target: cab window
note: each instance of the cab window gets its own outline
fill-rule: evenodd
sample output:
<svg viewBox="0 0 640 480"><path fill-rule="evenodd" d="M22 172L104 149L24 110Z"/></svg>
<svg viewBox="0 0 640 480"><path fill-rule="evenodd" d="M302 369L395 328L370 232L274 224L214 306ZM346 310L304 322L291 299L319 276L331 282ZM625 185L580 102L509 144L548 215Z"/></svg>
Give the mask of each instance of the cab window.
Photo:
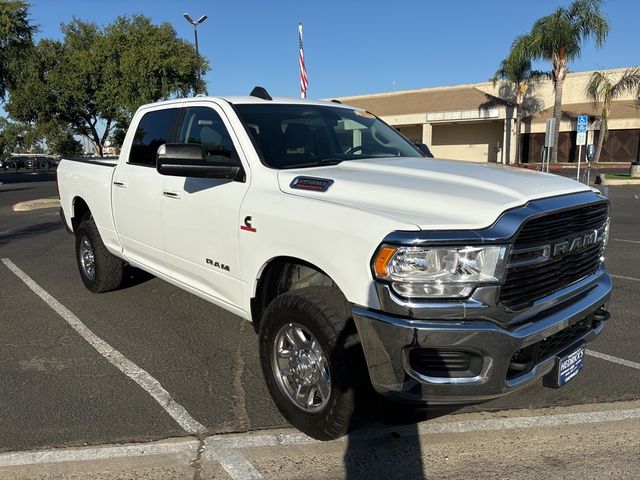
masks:
<svg viewBox="0 0 640 480"><path fill-rule="evenodd" d="M178 143L198 144L202 145L205 158L207 162L237 163L235 149L232 139L227 129L218 113L211 108L205 107L192 107L186 109L178 133Z"/></svg>
<svg viewBox="0 0 640 480"><path fill-rule="evenodd" d="M138 165L155 167L158 147L166 143L171 143L173 130L178 116L179 108L172 108L153 111L147 113L142 117L136 130L129 156L128 163Z"/></svg>

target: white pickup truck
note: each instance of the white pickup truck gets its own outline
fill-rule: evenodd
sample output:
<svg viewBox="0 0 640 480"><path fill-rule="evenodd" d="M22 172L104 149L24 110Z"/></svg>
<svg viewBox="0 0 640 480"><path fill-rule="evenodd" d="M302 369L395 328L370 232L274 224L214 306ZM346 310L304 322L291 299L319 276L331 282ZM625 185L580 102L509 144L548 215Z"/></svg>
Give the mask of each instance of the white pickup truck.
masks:
<svg viewBox="0 0 640 480"><path fill-rule="evenodd" d="M410 402L445 404L481 402L507 394L542 378L545 386L560 387L582 369L585 344L600 334L609 315L606 309L612 286L602 260L609 229L608 201L603 195L580 183L558 176L502 166L425 158L419 149L373 114L341 103L273 98L258 87L247 97L200 97L142 106L135 114L117 161L63 159L58 168L61 213L66 228L76 236L76 255L82 282L94 293L119 288L125 263L146 271L253 322L258 335L263 372L275 403L291 423L314 438L328 439L343 435L354 423L360 402L374 393Z"/></svg>

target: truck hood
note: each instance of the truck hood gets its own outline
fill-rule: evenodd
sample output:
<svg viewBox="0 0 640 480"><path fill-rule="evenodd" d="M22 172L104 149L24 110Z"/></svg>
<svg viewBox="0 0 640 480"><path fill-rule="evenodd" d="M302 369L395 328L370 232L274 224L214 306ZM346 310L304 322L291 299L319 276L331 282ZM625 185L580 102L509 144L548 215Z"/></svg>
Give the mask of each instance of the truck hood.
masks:
<svg viewBox="0 0 640 480"><path fill-rule="evenodd" d="M475 229L489 227L505 210L526 204L530 200L559 195L588 191L588 187L578 182L559 176L525 169L492 164L437 159L392 157L388 158L345 161L335 166L330 166L284 170L278 172L279 187L284 193L326 201L364 210L415 225L422 230L451 229ZM326 191L311 191L291 187L292 180L299 176L329 179L334 181Z"/></svg>

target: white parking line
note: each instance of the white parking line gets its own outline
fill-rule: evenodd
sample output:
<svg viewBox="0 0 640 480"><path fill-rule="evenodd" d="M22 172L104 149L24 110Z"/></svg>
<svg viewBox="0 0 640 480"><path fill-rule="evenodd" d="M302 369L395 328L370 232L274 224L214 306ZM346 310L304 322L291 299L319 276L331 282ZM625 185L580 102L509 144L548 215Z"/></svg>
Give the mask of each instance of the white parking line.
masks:
<svg viewBox="0 0 640 480"><path fill-rule="evenodd" d="M625 280L636 281L640 282L640 278L630 277L618 275L611 274L611 277Z"/></svg>
<svg viewBox="0 0 640 480"><path fill-rule="evenodd" d="M222 448L209 454L209 456L217 460L229 476L234 480L261 480L265 477L237 450Z"/></svg>
<svg viewBox="0 0 640 480"><path fill-rule="evenodd" d="M613 356L606 354L589 350L587 350L586 353L588 355L615 363L632 368L640 370L640 363L638 363Z"/></svg>
<svg viewBox="0 0 640 480"><path fill-rule="evenodd" d="M61 317L83 338L97 351L112 364L141 387L187 432L193 434L202 434L208 430L190 415L183 406L174 401L169 393L155 378L122 355L122 354L92 332L87 326L82 323L78 317L42 288L23 271L7 258L3 258L2 262L36 294L46 303Z"/></svg>
<svg viewBox="0 0 640 480"><path fill-rule="evenodd" d="M0 454L0 467L10 467L82 461L109 460L120 458L142 457L185 453L194 457L199 446L199 441L190 436L184 439L173 439L154 442L120 445L105 445L93 447L73 448L60 448L47 450L33 451L9 452Z"/></svg>
<svg viewBox="0 0 640 480"><path fill-rule="evenodd" d="M623 239L617 239L616 237L615 241L623 242L636 244L640 244L640 241L631 240Z"/></svg>

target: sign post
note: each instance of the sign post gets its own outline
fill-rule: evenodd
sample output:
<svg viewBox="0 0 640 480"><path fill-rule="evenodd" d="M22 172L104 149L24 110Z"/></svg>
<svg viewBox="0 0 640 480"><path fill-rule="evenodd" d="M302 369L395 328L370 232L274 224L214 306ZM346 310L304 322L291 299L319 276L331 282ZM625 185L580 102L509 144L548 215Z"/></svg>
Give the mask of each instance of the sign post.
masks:
<svg viewBox="0 0 640 480"><path fill-rule="evenodd" d="M588 116L583 114L578 116L577 121L577 134L576 143L579 147L578 156L578 160L576 180L579 181L580 175L581 153L583 145L586 145L586 138L588 126Z"/></svg>
<svg viewBox="0 0 640 480"><path fill-rule="evenodd" d="M551 118L546 120L546 127L544 149L545 147L543 160L542 171L545 171L545 159L546 161L546 171L549 172L549 158L550 160L549 149L553 148L555 136L555 118Z"/></svg>

